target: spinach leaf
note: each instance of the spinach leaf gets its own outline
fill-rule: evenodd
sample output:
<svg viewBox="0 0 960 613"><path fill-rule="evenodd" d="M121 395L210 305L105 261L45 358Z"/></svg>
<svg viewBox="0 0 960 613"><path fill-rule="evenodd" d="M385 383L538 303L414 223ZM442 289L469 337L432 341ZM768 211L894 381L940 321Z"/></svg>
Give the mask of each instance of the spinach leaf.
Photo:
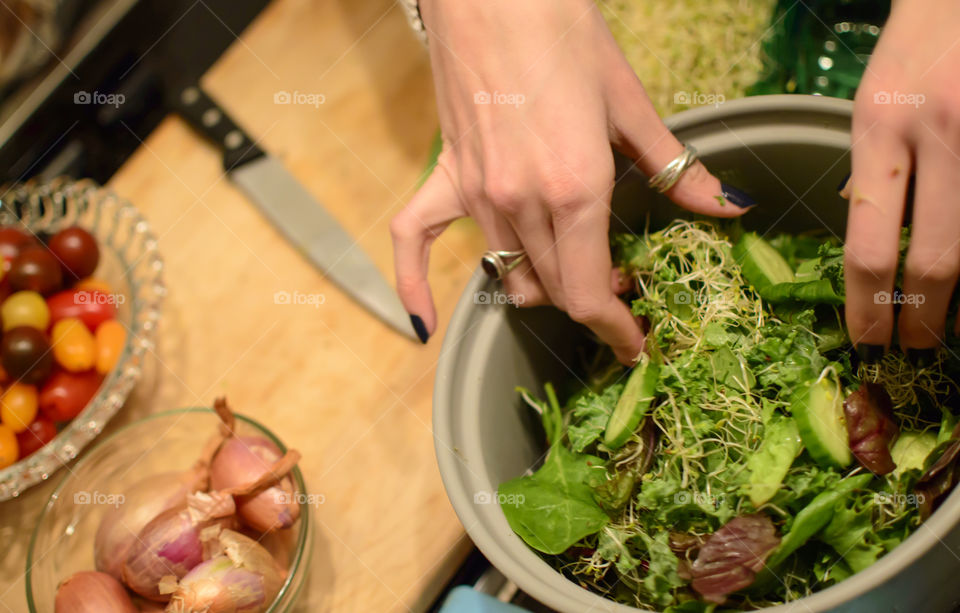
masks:
<svg viewBox="0 0 960 613"><path fill-rule="evenodd" d="M539 551L550 554L560 554L581 539L600 530L609 522L609 517L593 499L593 487L606 477L603 460L594 456L573 453L561 445L554 445L544 465L532 475L521 477L502 483L498 491L498 500L510 526L527 544Z"/></svg>

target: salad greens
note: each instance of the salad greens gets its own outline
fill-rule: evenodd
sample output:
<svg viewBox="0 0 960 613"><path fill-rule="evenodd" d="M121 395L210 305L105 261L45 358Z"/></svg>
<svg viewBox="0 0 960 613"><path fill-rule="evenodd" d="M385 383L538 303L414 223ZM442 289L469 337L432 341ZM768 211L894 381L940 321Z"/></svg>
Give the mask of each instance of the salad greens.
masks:
<svg viewBox="0 0 960 613"><path fill-rule="evenodd" d="M675 613L753 609L798 599L861 571L907 538L960 476L960 428L952 414L960 394L960 367L943 352L932 365L917 369L893 351L875 366L858 363L844 331L842 247L820 237L780 235L770 240L734 229L727 234L711 223L678 221L662 230L641 236L619 235L613 239L615 258L635 282L631 311L649 321L648 353L633 369L623 369L606 349L561 402L552 385L545 386L545 402L532 390L519 390L525 401L541 416L548 446L547 458L536 471L501 484L498 498L510 526L527 544L575 582L618 601ZM848 435L863 443L873 461L848 445ZM877 384L851 402L850 395L865 384ZM857 423L857 433L849 435L850 419Z"/></svg>

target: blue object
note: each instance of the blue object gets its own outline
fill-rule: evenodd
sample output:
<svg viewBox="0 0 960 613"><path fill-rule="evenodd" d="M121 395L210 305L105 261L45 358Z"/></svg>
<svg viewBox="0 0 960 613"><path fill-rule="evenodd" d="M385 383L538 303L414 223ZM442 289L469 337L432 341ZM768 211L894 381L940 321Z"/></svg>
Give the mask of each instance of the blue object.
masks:
<svg viewBox="0 0 960 613"><path fill-rule="evenodd" d="M468 586L463 585L453 588L440 608L440 613L530 613L525 610L510 604L504 603L491 596L477 592Z"/></svg>

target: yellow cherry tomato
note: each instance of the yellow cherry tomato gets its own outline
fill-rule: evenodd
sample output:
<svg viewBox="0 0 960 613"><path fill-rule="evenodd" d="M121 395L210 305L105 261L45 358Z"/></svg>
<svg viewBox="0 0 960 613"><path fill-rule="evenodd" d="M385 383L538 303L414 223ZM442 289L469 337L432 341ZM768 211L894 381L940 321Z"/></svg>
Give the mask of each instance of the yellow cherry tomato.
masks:
<svg viewBox="0 0 960 613"><path fill-rule="evenodd" d="M114 290L110 285L101 279L93 277L88 277L78 281L73 287L78 290L93 291L99 291L109 295L114 295Z"/></svg>
<svg viewBox="0 0 960 613"><path fill-rule="evenodd" d="M124 348L126 337L126 329L117 320L106 320L98 326L95 333L96 349L96 369L99 374L106 375L115 367Z"/></svg>
<svg viewBox="0 0 960 613"><path fill-rule="evenodd" d="M73 372L80 372L88 370L94 366L96 359L96 344L93 336L80 319L74 318L65 318L55 323L51 331L51 343L54 359L66 370Z"/></svg>
<svg viewBox="0 0 960 613"><path fill-rule="evenodd" d="M27 429L37 416L38 408L38 394L35 386L13 382L0 397L0 421L14 432L18 433Z"/></svg>
<svg viewBox="0 0 960 613"><path fill-rule="evenodd" d="M15 434L12 429L5 425L0 424L0 469L6 468L16 462L18 457L19 451L17 439Z"/></svg>
<svg viewBox="0 0 960 613"><path fill-rule="evenodd" d="M6 331L19 326L29 326L45 332L50 320L50 313L45 300L39 293L32 291L18 291L9 296L0 306L0 315L3 321L3 330Z"/></svg>

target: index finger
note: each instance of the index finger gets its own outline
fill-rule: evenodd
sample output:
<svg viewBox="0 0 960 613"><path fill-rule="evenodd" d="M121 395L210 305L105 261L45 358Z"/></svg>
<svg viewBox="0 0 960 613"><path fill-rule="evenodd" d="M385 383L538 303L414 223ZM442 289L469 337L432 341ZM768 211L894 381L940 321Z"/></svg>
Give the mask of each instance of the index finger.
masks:
<svg viewBox="0 0 960 613"><path fill-rule="evenodd" d="M610 282L611 258L608 235L610 209L609 203L602 199L587 197L579 201L553 210L553 216L561 278L565 296L567 312L572 319L587 326L613 349L618 360L627 365L633 365L644 348L644 334L627 306L613 292Z"/></svg>

